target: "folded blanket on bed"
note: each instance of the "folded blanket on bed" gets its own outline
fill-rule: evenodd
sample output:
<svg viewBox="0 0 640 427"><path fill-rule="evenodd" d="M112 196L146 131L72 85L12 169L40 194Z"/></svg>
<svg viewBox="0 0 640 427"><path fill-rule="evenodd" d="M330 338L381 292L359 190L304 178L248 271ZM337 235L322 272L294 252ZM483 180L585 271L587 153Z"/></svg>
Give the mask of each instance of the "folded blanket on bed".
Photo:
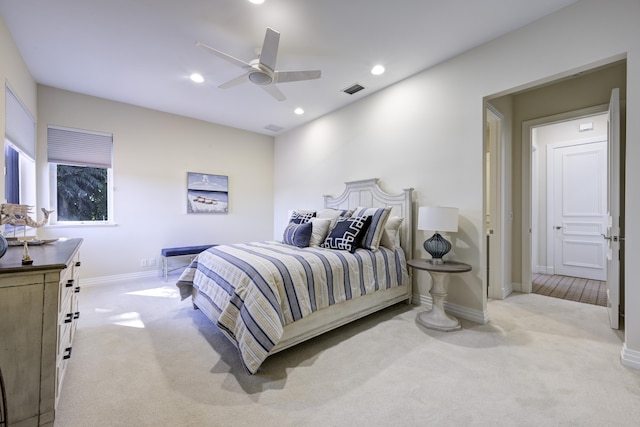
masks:
<svg viewBox="0 0 640 427"><path fill-rule="evenodd" d="M270 351L279 341L282 336L284 326L323 308L383 289L408 283L406 264L402 250L392 251L384 248L374 251L359 249L352 254L347 251L334 250L315 247L300 248L276 242L257 242L253 243L215 246L199 254L181 276L177 284L183 300L192 295L194 288L209 301L219 314L217 325L238 347L244 364L250 373L255 373Z"/></svg>

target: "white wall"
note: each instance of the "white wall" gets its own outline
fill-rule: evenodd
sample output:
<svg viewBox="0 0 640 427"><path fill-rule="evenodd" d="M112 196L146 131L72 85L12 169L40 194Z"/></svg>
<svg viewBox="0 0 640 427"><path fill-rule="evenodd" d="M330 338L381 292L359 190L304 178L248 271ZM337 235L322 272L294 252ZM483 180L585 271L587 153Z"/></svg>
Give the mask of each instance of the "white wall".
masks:
<svg viewBox="0 0 640 427"><path fill-rule="evenodd" d="M574 5L363 99L357 103L276 138L275 155L275 235L281 231L287 208L301 205L312 207L321 205L321 194L339 194L345 180L379 177L384 187L393 193L410 186L416 189L417 204L422 205L431 203L459 207L461 217L453 257L473 265L473 273L453 277L449 297L450 301L473 310L486 310L482 278L482 232L483 98L549 82L627 56L627 116L633 118L640 114L640 8L638 0L617 0L613 1L581 0ZM640 302L640 288L633 283L640 279L640 264L629 262L626 266L626 339L623 357L626 364L636 364L640 369L640 311L634 309ZM627 164L636 164L640 159L640 120L627 120ZM640 223L627 223L627 260L640 258ZM637 218L640 214L640 195L628 190L626 194L626 217ZM414 250L416 256L425 255L420 245L426 236L417 231ZM639 168L627 168L626 182L639 182ZM428 287L427 275L417 274L418 291L425 293Z"/></svg>
<svg viewBox="0 0 640 427"><path fill-rule="evenodd" d="M270 239L273 233L273 137L263 135L44 86L38 86L38 207L49 207L49 182L47 162L46 131L48 124L111 133L114 141L114 201L116 226L44 227L38 231L41 237L82 237L83 279L149 273L159 267L140 267L141 258L159 258L161 248L167 247ZM229 214L186 214L186 179L188 171L225 175L229 176Z"/></svg>
<svg viewBox="0 0 640 427"><path fill-rule="evenodd" d="M472 264L472 273L451 277L450 300L474 310L483 310L482 273L479 254L484 233L482 207L483 158L482 129L482 96L473 104L465 102L465 92L457 88L465 85L477 91L472 85L477 79L461 80L458 71L453 72L444 64L365 98L361 101L276 138L275 177L276 205L274 229L277 235L283 229L287 209L301 204L312 209L322 206L322 194L340 195L346 181L378 177L384 190L395 194L408 187L415 188L414 218L419 205L454 206L460 208L459 232L452 235L454 248L448 256ZM414 242L414 257L427 257L421 243L431 234L416 232ZM429 283L426 274L417 273L420 294L428 294Z"/></svg>

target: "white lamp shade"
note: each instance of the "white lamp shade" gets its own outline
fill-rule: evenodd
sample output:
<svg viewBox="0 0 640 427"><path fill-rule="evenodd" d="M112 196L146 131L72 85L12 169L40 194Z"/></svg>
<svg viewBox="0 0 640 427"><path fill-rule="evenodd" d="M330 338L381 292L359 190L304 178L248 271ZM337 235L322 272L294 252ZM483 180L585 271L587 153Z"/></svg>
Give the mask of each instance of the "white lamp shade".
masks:
<svg viewBox="0 0 640 427"><path fill-rule="evenodd" d="M418 229L422 230L444 232L456 232L458 229L458 208L448 207L440 207L427 206L419 208L418 217Z"/></svg>

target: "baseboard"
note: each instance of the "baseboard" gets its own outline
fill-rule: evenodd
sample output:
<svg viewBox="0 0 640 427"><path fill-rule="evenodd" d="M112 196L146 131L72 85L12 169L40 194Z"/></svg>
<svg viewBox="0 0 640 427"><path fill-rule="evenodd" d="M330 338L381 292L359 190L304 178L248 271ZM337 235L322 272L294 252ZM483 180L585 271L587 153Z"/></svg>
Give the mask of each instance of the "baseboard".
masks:
<svg viewBox="0 0 640 427"><path fill-rule="evenodd" d="M144 278L151 278L149 277L157 278L162 277L162 272L159 270L153 270L149 271L125 274L90 278L80 278L81 286L87 286L87 287L104 285L116 282Z"/></svg>
<svg viewBox="0 0 640 427"><path fill-rule="evenodd" d="M513 286L511 283L507 283L502 289L502 299L506 299L512 292L513 294Z"/></svg>
<svg viewBox="0 0 640 427"><path fill-rule="evenodd" d="M510 286L511 286L512 292L518 292L522 293L522 284L518 282L512 282Z"/></svg>
<svg viewBox="0 0 640 427"><path fill-rule="evenodd" d="M554 273L554 266L538 266L534 269L533 269L532 273L544 274L553 275Z"/></svg>
<svg viewBox="0 0 640 427"><path fill-rule="evenodd" d="M623 365L636 370L640 370L640 351L632 350L627 347L624 342L621 352L621 361Z"/></svg>
<svg viewBox="0 0 640 427"><path fill-rule="evenodd" d="M487 324L489 321L489 315L487 310L476 310L446 301L444 304L445 311L455 316L481 324ZM433 303L432 299L430 295L414 294L412 296L412 303L423 306L429 309L432 307Z"/></svg>

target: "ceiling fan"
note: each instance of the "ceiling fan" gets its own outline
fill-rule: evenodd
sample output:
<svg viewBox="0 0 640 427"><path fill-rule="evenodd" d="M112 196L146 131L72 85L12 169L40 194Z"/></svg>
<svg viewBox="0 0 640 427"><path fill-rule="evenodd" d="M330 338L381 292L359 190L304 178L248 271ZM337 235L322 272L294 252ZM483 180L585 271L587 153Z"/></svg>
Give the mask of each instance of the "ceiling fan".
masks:
<svg viewBox="0 0 640 427"><path fill-rule="evenodd" d="M246 70L246 73L218 86L220 88L225 89L233 87L246 82L251 82L257 85L279 101L283 101L287 98L274 84L281 83L315 79L321 78L321 70L287 71L280 71L276 70L277 53L279 44L280 33L270 28L267 28L262 48L259 54L259 58L253 60L248 63L243 61L200 42L196 42L196 45L221 58Z"/></svg>

